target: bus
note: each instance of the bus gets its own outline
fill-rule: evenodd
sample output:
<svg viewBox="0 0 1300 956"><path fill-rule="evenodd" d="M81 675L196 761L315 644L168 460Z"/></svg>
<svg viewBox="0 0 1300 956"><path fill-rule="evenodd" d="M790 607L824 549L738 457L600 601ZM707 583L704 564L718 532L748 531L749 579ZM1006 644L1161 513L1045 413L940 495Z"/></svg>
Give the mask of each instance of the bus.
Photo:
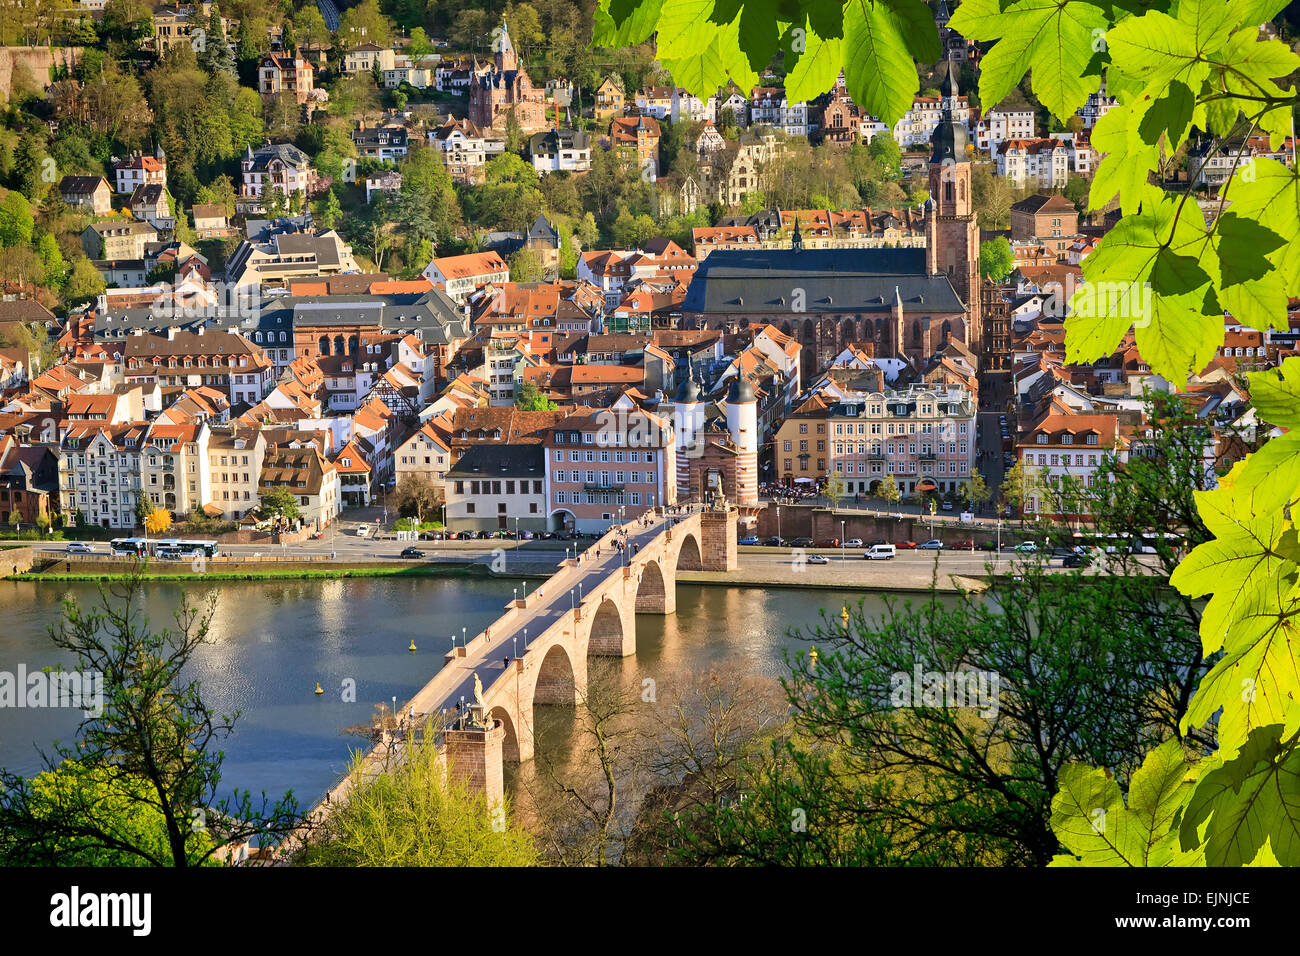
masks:
<svg viewBox="0 0 1300 956"><path fill-rule="evenodd" d="M154 554L161 558L169 558L192 557L201 555L207 557L215 557L218 552L218 546L216 541L200 540L162 539L154 543Z"/></svg>
<svg viewBox="0 0 1300 956"><path fill-rule="evenodd" d="M145 556L147 552L147 544L144 538L120 538L111 540L109 544L111 554L121 556L128 555L139 557Z"/></svg>

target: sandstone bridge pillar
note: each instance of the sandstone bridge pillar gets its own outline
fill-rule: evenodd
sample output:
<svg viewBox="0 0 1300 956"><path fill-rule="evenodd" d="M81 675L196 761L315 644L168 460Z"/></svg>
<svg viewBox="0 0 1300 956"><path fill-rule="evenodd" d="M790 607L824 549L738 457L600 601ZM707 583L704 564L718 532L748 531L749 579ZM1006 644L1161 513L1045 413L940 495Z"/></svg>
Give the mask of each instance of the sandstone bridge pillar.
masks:
<svg viewBox="0 0 1300 956"><path fill-rule="evenodd" d="M729 507L724 510L706 510L700 513L700 539L701 562L704 570L717 571L729 571L738 569L737 531L738 511L733 507Z"/></svg>
<svg viewBox="0 0 1300 956"><path fill-rule="evenodd" d="M506 731L503 722L496 719L490 729L451 729L444 731L445 758L450 777L464 782L471 793L484 795L493 807L503 806L504 794L503 747Z"/></svg>

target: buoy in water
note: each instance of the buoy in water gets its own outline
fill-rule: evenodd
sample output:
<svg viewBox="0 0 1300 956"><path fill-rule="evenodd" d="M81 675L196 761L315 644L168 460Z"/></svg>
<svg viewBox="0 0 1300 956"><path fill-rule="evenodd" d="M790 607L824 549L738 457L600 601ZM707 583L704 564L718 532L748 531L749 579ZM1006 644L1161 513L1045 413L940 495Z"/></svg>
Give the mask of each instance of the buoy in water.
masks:
<svg viewBox="0 0 1300 956"><path fill-rule="evenodd" d="M317 682L314 693L317 695L323 695L324 692L319 682Z"/></svg>
<svg viewBox="0 0 1300 956"><path fill-rule="evenodd" d="M416 652L417 648L412 638L408 650L412 653Z"/></svg>

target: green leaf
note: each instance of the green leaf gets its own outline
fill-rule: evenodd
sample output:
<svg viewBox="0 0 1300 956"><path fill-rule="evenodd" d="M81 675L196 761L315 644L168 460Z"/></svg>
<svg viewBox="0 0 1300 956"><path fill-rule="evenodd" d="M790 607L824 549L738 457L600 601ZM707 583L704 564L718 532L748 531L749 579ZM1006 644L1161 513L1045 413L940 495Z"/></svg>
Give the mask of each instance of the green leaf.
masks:
<svg viewBox="0 0 1300 956"><path fill-rule="evenodd" d="M600 0L594 14L592 45L604 47L619 47L636 45L648 39L654 31L660 14L662 0Z"/></svg>
<svg viewBox="0 0 1300 956"><path fill-rule="evenodd" d="M714 46L713 57L717 57L715 41L720 31L717 24L711 18L714 12L714 0L663 0L661 11L658 19L656 43L660 59L690 59L700 56L705 49ZM674 80L697 94L700 92L689 86L674 73Z"/></svg>
<svg viewBox="0 0 1300 956"><path fill-rule="evenodd" d="M982 101L991 105L1000 102L1029 70L1035 95L1059 118L1065 119L1075 112L1097 88L1097 73L1092 64L1094 54L1103 49L1107 22L1100 8L1088 3L1059 3L1048 0L1015 0L1000 9L998 0L964 0L950 22L950 27L971 40L997 40L981 61L980 92Z"/></svg>
<svg viewBox="0 0 1300 956"><path fill-rule="evenodd" d="M741 10L738 28L739 47L746 55L750 66L757 74L767 69L778 47L780 40L777 22L777 0L746 0Z"/></svg>
<svg viewBox="0 0 1300 956"><path fill-rule="evenodd" d="M1180 828L1181 845L1186 849L1203 842L1208 866L1244 866L1256 860L1267 843L1276 861L1284 866L1300 865L1300 752L1293 746L1283 747L1280 740L1281 724L1256 729L1236 757L1206 774L1195 786Z"/></svg>
<svg viewBox="0 0 1300 956"><path fill-rule="evenodd" d="M1096 210L1105 207L1116 195L1120 195L1122 211L1126 214L1136 211L1147 186L1148 173L1156 168L1159 154L1155 146L1139 142L1131 142L1129 127L1134 114L1127 106L1116 104L1095 124L1092 135L1093 146L1104 155L1094 175L1089 194L1089 208Z"/></svg>
<svg viewBox="0 0 1300 956"><path fill-rule="evenodd" d="M1287 428L1300 428L1300 356L1287 357L1277 368L1247 374L1251 401L1258 416L1270 424Z"/></svg>
<svg viewBox="0 0 1300 956"><path fill-rule="evenodd" d="M1155 295L1151 297L1150 315L1148 321L1135 323L1135 339L1140 353L1154 372L1175 383L1186 382L1189 375L1203 371L1214 357L1224 338L1224 324L1221 316L1207 316L1201 313L1197 296L1181 296Z"/></svg>
<svg viewBox="0 0 1300 956"><path fill-rule="evenodd" d="M1127 808L1114 780L1103 771L1078 765L1066 765L1059 777L1060 788L1052 801L1051 825L1060 842L1078 859L1057 857L1051 865L1128 866L1165 866L1171 863L1177 849L1174 823L1192 790L1188 766L1178 740L1170 739L1151 751L1131 779Z"/></svg>
<svg viewBox="0 0 1300 956"><path fill-rule="evenodd" d="M1288 298L1283 277L1275 270L1256 280L1249 280L1218 290L1218 298L1224 310L1237 321L1261 331L1274 328L1285 331L1288 327Z"/></svg>
<svg viewBox="0 0 1300 956"><path fill-rule="evenodd" d="M1202 612L1201 633L1206 650L1221 646L1230 627L1263 603L1260 595L1266 595L1271 584L1276 589L1276 578L1295 567L1276 554L1276 548L1288 525L1280 512L1263 510L1256 505L1252 494L1236 486L1242 468L1238 465L1214 490L1195 493L1199 513L1208 530L1217 537L1196 547L1182 561L1169 578L1171 585L1187 596L1213 595Z"/></svg>
<svg viewBox="0 0 1300 956"><path fill-rule="evenodd" d="M793 56L793 64L786 78L786 95L791 101L800 102L810 100L828 90L833 86L841 68L842 40L837 37L824 38L809 29L805 30L803 52Z"/></svg>
<svg viewBox="0 0 1300 956"><path fill-rule="evenodd" d="M1228 211L1219 216L1215 223L1218 244L1232 252L1229 256L1219 256L1221 288L1248 281L1261 279L1271 271L1272 267L1267 255L1286 244L1284 239L1254 219L1246 218L1233 211Z"/></svg>
<svg viewBox="0 0 1300 956"><path fill-rule="evenodd" d="M1240 216L1255 220L1283 239L1285 244L1270 255L1270 261L1276 265L1289 295L1300 295L1300 173L1271 159L1256 158L1237 171L1226 188L1232 203L1232 211Z"/></svg>
<svg viewBox="0 0 1300 956"><path fill-rule="evenodd" d="M882 0L893 13L910 56L922 63L935 63L943 54L934 17L929 5L921 0Z"/></svg>
<svg viewBox="0 0 1300 956"><path fill-rule="evenodd" d="M1170 141L1170 148L1175 149L1184 141L1192 120L1195 104L1195 97L1191 89L1179 80L1172 80L1161 96L1153 100L1140 121L1139 128L1143 141L1153 145L1158 143L1162 133L1167 131Z"/></svg>
<svg viewBox="0 0 1300 956"><path fill-rule="evenodd" d="M1206 50L1194 27L1159 11L1153 11L1139 17L1130 17L1109 30L1106 35L1106 44L1111 56L1110 72L1137 83L1149 90L1163 88L1176 78L1181 78L1193 91L1198 91L1210 68L1204 59ZM1215 39L1216 46L1223 40Z"/></svg>
<svg viewBox="0 0 1300 956"><path fill-rule="evenodd" d="M1272 438L1247 458L1236 484L1241 491L1252 494L1257 507L1265 510L1280 509L1288 506L1300 496L1300 431L1291 431L1284 435Z"/></svg>
<svg viewBox="0 0 1300 956"><path fill-rule="evenodd" d="M909 110L919 86L919 80L895 15L882 2L872 3L867 0L851 0L845 7L843 53L847 88L854 101L867 111L891 126Z"/></svg>
<svg viewBox="0 0 1300 956"><path fill-rule="evenodd" d="M1300 635L1288 614L1279 608L1295 604L1295 579L1275 576L1269 584L1277 586L1260 590L1252 599L1255 607L1230 628L1226 639L1225 654L1201 680L1180 725L1184 734L1189 728L1205 725L1222 708L1222 714L1216 727L1221 755L1230 756L1240 749L1255 728L1286 721L1300 693Z"/></svg>

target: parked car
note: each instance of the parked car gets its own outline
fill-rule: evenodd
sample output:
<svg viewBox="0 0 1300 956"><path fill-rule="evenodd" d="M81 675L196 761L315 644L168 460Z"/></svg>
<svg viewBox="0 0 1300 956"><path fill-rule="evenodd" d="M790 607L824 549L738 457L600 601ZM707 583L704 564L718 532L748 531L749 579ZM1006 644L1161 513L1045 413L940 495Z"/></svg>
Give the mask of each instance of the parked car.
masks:
<svg viewBox="0 0 1300 956"><path fill-rule="evenodd" d="M418 534L419 539L426 540L442 540L444 536L444 532L430 531L425 531Z"/></svg>
<svg viewBox="0 0 1300 956"><path fill-rule="evenodd" d="M941 539L932 539L918 545L918 549L941 550L945 547Z"/></svg>
<svg viewBox="0 0 1300 956"><path fill-rule="evenodd" d="M870 560L887 560L895 557L896 549L894 545L886 544L875 544L865 552L864 558Z"/></svg>
<svg viewBox="0 0 1300 956"><path fill-rule="evenodd" d="M995 541L990 540L979 543L976 549L983 551L996 551L997 545Z"/></svg>
<svg viewBox="0 0 1300 956"><path fill-rule="evenodd" d="M808 537L799 537L792 540L791 545L797 548L806 548L812 546L812 539Z"/></svg>
<svg viewBox="0 0 1300 956"><path fill-rule="evenodd" d="M355 533L356 537L368 537L371 530L369 526L365 524L357 526Z"/></svg>
<svg viewBox="0 0 1300 956"><path fill-rule="evenodd" d="M763 540L763 545L769 547L780 547L785 545L785 540L777 536L771 536Z"/></svg>
<svg viewBox="0 0 1300 956"><path fill-rule="evenodd" d="M948 511L953 511L953 503L949 500L944 500L941 505L941 510Z"/></svg>
<svg viewBox="0 0 1300 956"><path fill-rule="evenodd" d="M816 542L813 546L821 548L838 548L840 545L840 540L837 538L826 538Z"/></svg>
<svg viewBox="0 0 1300 956"><path fill-rule="evenodd" d="M535 537L534 533L530 531L525 530L519 532L518 535L519 540L531 540Z"/></svg>
<svg viewBox="0 0 1300 956"><path fill-rule="evenodd" d="M897 549L908 550L912 550L918 547L916 542L908 540L899 541L894 544Z"/></svg>
<svg viewBox="0 0 1300 956"><path fill-rule="evenodd" d="M87 544L80 542L70 542L67 546L66 551L70 554L89 554L94 553L94 549Z"/></svg>
<svg viewBox="0 0 1300 956"><path fill-rule="evenodd" d="M829 559L824 555L815 553L807 557L808 563L815 564L829 564Z"/></svg>
<svg viewBox="0 0 1300 956"><path fill-rule="evenodd" d="M1008 421L1005 415L999 415L999 422L1000 426L1007 427Z"/></svg>
<svg viewBox="0 0 1300 956"><path fill-rule="evenodd" d="M313 540L318 540L324 537L324 530L319 530L312 533L309 537Z"/></svg>
<svg viewBox="0 0 1300 956"><path fill-rule="evenodd" d="M863 547L863 540L859 538L851 538L845 541L845 547L852 548L859 548Z"/></svg>
<svg viewBox="0 0 1300 956"><path fill-rule="evenodd" d="M748 536L743 538L738 539L738 544L743 545L760 545L760 539L756 536Z"/></svg>
<svg viewBox="0 0 1300 956"><path fill-rule="evenodd" d="M1024 553L1033 554L1039 551L1037 543L1032 541L1021 542L1014 546L1013 551L1020 553Z"/></svg>
<svg viewBox="0 0 1300 956"><path fill-rule="evenodd" d="M960 549L969 550L974 547L972 539L957 539L949 544L948 547L955 549Z"/></svg>
<svg viewBox="0 0 1300 956"><path fill-rule="evenodd" d="M1091 558L1085 555L1075 554L1069 554L1062 560L1062 566L1068 568L1079 568L1086 567L1092 563Z"/></svg>
<svg viewBox="0 0 1300 956"><path fill-rule="evenodd" d="M407 547L400 552L400 557L410 559L423 559L425 556L425 552L415 547Z"/></svg>
<svg viewBox="0 0 1300 956"><path fill-rule="evenodd" d="M890 543L884 539L875 539L868 543L868 547L874 547L878 545L885 545Z"/></svg>

